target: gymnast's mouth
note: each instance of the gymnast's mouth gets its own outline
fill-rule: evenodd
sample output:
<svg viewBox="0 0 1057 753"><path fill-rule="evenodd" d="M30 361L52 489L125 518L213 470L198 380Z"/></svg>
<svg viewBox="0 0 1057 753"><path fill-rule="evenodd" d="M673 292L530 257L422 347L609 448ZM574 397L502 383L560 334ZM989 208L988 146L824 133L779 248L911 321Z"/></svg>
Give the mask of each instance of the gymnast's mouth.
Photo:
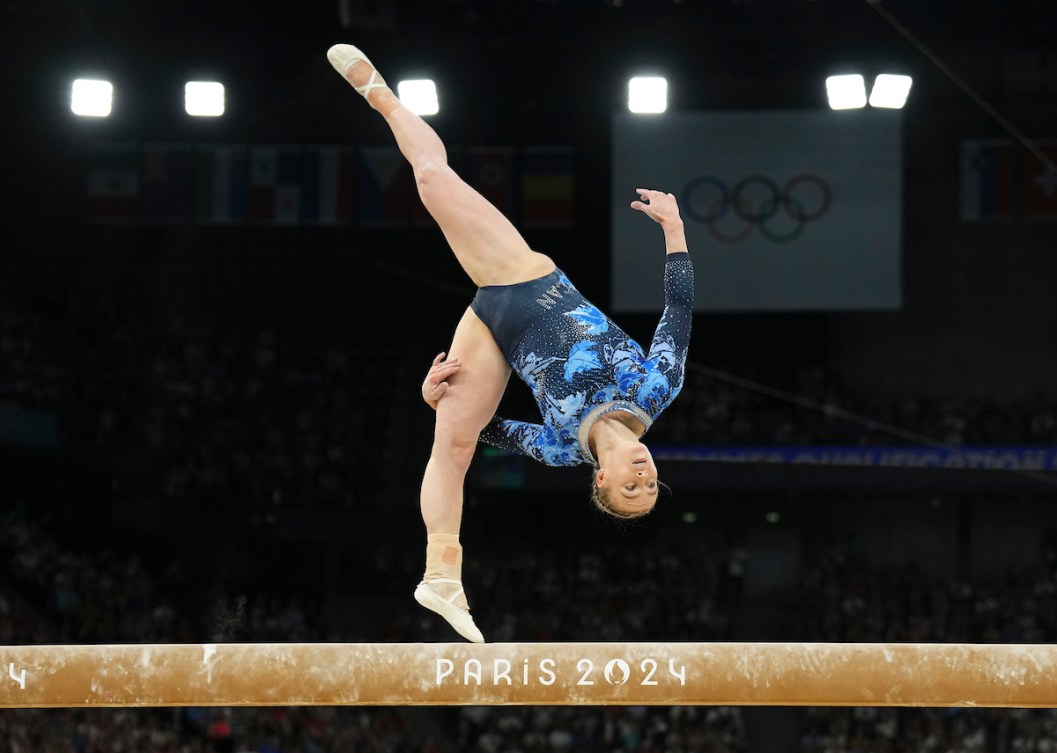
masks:
<svg viewBox="0 0 1057 753"><path fill-rule="evenodd" d="M644 464L647 462L645 458L644 458L633 461L633 464L640 465Z"/></svg>

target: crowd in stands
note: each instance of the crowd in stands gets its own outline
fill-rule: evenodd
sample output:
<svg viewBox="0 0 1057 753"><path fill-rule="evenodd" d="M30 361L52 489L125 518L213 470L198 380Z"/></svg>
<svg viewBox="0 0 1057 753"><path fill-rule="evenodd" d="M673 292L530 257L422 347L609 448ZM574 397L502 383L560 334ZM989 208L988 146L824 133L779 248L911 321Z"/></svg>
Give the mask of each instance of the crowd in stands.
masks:
<svg viewBox="0 0 1057 753"><path fill-rule="evenodd" d="M258 510L272 506L361 507L371 504L371 492L394 482L400 458L414 438L428 446L430 413L418 402L417 387L428 364L409 362L409 352L367 326L343 338L312 340L263 328L240 335L174 319L164 324L84 302L53 309L20 305L9 297L0 299L0 409L38 410L56 416L62 447L90 448L104 457L123 493L179 500L217 500ZM823 371L812 367L799 372L789 390L819 408L806 408L690 369L683 392L651 431L651 441L663 444L731 445L892 444L902 439L834 415L836 407L952 445L988 443L1057 443L1057 404L1043 399L1015 406L982 399L888 398L849 392Z"/></svg>
<svg viewBox="0 0 1057 753"><path fill-rule="evenodd" d="M545 752L585 751L589 752L638 751L645 753L737 753L746 749L742 715L736 707L603 707L582 709L573 707L467 707L460 712L458 744L460 750L482 753L503 753L507 751Z"/></svg>
<svg viewBox="0 0 1057 753"><path fill-rule="evenodd" d="M415 717L422 714L387 708L372 708L359 711L326 707L294 707L265 709L195 708L164 710L137 709L77 710L12 709L0 712L0 737L8 753L346 753L439 753L436 743L416 729Z"/></svg>
<svg viewBox="0 0 1057 753"><path fill-rule="evenodd" d="M274 641L319 641L331 638L319 623L319 613L296 599L278 597L265 591L246 595L202 594L202 583L193 582L184 574L189 563L181 557L163 558L151 568L140 555L110 548L88 549L89 541L71 547L49 532L47 522L31 516L20 505L0 516L0 588L0 616L5 616L0 635L10 636L12 643L97 643L192 642L234 640Z"/></svg>
<svg viewBox="0 0 1057 753"><path fill-rule="evenodd" d="M800 752L805 753L1046 753L1052 750L1057 729L1057 714L1054 710L934 708L890 708L861 707L857 708L812 708L805 711L804 733L800 741Z"/></svg>
<svg viewBox="0 0 1057 753"><path fill-rule="evenodd" d="M395 346L362 332L352 341L307 342L266 330L243 336L219 336L213 328L174 320L164 327L102 308L45 314L15 308L0 299L0 408L44 411L57 417L60 443L67 448L101 450L125 495L145 494L175 500L216 500L258 508L282 505L311 505L349 508L370 503L362 490L376 488L387 459L386 440L392 430L393 391L401 386L402 362Z"/></svg>
<svg viewBox="0 0 1057 753"><path fill-rule="evenodd" d="M490 641L628 641L635 640L696 641L719 640L729 636L729 615L737 593L726 566L731 555L722 544L700 542L701 550L694 558L683 558L660 544L638 545L622 549L582 553L567 561L531 554L476 550L464 567L464 580L471 585L475 615L489 626L488 635ZM419 614L400 609L385 631L394 640L420 639ZM447 639L444 632L425 636L430 640Z"/></svg>
<svg viewBox="0 0 1057 753"><path fill-rule="evenodd" d="M786 631L795 639L858 642L940 642L1041 643L1057 642L1057 545L1050 536L1044 540L1036 565L1010 572L1000 581L973 582L963 578L945 582L927 578L912 565L879 569L870 567L838 549L824 555L804 573L799 586L788 594L789 606Z"/></svg>
<svg viewBox="0 0 1057 753"><path fill-rule="evenodd" d="M1049 535L1043 539L1039 559L1031 566L1012 570L1000 579L972 581L967 579L941 580L927 577L914 566L876 568L867 565L840 548L823 553L806 570L799 587L786 594L785 630L791 640L866 642L1051 643L1057 640L1057 543ZM805 711L800 749L803 753L994 753L1043 753L1052 750L1057 730L1057 710L933 708L866 708L814 708Z"/></svg>
<svg viewBox="0 0 1057 753"><path fill-rule="evenodd" d="M833 375L818 367L800 369L792 377L792 383L778 388L794 397L784 401L768 394L770 385L763 383L763 389L753 389L753 374L734 375L732 382L690 368L683 391L650 433L654 441L677 444L730 446L743 445L881 445L904 444L907 433L952 446L988 444L1057 444L1057 402L1051 396L1015 402L977 397L888 396L857 393L843 387ZM898 430L893 433L880 425Z"/></svg>

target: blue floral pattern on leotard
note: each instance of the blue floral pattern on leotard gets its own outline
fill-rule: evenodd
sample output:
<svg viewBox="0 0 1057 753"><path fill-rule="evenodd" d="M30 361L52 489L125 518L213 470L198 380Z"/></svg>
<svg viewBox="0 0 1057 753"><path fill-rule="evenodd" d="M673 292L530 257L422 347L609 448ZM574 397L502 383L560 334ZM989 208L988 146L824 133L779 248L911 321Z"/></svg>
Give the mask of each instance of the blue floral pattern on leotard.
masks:
<svg viewBox="0 0 1057 753"><path fill-rule="evenodd" d="M532 391L543 419L541 424L494 417L482 433L480 441L528 455L550 466L571 466L595 462L586 445L583 428L608 410L626 410L640 419L646 427L673 401L682 387L693 313L693 269L687 252L667 255L664 280L665 306L648 353L593 304L583 298L564 274L559 274L557 294L507 356L513 370Z"/></svg>

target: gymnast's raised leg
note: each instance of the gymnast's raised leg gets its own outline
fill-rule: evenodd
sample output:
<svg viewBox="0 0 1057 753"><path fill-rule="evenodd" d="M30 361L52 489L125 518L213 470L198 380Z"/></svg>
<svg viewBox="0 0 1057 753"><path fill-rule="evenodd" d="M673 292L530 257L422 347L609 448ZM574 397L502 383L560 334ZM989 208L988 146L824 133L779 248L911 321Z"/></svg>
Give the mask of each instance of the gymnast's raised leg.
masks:
<svg viewBox="0 0 1057 753"><path fill-rule="evenodd" d="M434 442L421 487L421 510L427 533L426 571L415 595L418 602L444 616L468 641L483 642L483 637L472 621L461 583L462 549L458 539L463 505L463 485L480 433L495 413L511 372L488 327L468 308L456 329L446 360L452 363L448 387L437 403ZM412 167L421 200L442 231L464 271L477 286L514 284L544 276L556 268L549 257L531 250L514 226L491 204L468 185L448 165L445 147L436 132L421 118L404 107L367 58L355 46L340 44L327 51L330 62L387 122L399 148Z"/></svg>

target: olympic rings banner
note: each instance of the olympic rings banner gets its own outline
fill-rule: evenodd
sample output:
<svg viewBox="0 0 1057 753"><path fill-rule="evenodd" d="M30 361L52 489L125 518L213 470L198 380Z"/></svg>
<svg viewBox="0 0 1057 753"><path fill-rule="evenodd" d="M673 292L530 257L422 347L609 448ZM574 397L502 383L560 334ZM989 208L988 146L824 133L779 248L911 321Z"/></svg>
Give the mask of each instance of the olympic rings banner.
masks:
<svg viewBox="0 0 1057 753"><path fill-rule="evenodd" d="M622 312L658 311L663 302L660 286L647 283L660 277L663 258L657 229L627 208L638 186L671 192L678 198L697 277L697 311L885 310L901 307L902 175L902 123L899 111L866 110L854 112L811 111L695 112L646 117L620 113L613 118L612 225L612 306Z"/></svg>

